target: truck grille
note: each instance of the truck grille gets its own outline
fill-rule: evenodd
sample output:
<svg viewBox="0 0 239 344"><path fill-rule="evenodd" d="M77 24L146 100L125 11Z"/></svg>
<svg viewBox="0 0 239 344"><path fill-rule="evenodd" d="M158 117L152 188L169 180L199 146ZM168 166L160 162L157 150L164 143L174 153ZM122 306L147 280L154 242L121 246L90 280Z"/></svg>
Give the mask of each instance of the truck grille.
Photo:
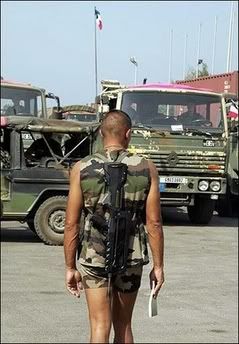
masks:
<svg viewBox="0 0 239 344"><path fill-rule="evenodd" d="M198 152L194 152L190 151L190 153L185 152L181 154L173 152L162 152L158 153L150 152L148 156L155 164L157 168L161 172L172 172L175 174L184 172L198 173L211 173L213 174L218 172L223 173L225 172L225 165L226 153L209 152L211 153Z"/></svg>

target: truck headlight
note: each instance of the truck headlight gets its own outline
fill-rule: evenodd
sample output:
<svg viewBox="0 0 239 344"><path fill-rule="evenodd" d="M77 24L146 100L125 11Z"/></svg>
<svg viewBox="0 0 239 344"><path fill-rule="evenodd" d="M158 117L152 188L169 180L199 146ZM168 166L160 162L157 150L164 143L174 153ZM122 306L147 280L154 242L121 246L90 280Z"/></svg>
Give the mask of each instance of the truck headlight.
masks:
<svg viewBox="0 0 239 344"><path fill-rule="evenodd" d="M198 189L201 191L205 191L208 190L209 186L209 182L205 180L201 180L198 185Z"/></svg>
<svg viewBox="0 0 239 344"><path fill-rule="evenodd" d="M220 182L218 181L212 181L210 184L210 189L215 192L218 192L220 190L221 186Z"/></svg>

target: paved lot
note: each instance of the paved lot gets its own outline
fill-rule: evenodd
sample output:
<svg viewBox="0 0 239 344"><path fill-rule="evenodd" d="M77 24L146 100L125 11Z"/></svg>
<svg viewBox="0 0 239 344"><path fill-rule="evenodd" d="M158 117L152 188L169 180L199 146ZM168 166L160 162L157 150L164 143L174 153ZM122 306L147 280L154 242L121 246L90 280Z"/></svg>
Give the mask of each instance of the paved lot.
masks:
<svg viewBox="0 0 239 344"><path fill-rule="evenodd" d="M165 267L166 281L158 298L159 316L152 318L148 318L147 310L149 293L148 276L150 265L145 266L142 284L135 309L133 322L135 343L238 343L237 315L238 271L238 223L236 218L222 219L215 215L209 227L192 227L188 222L186 214L181 210L166 209L163 211L165 240ZM66 292L64 284L64 270L63 251L62 247L51 247L43 244L28 230L26 226L18 223L3 222L1 232L2 236L1 253L1 343L87 343L89 331L84 293L80 299L75 299Z"/></svg>

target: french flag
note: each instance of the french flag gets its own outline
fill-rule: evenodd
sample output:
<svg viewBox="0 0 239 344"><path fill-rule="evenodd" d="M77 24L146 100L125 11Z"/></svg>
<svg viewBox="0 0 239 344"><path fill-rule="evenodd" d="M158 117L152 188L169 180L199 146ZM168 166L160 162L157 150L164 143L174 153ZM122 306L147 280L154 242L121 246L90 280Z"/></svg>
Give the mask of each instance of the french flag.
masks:
<svg viewBox="0 0 239 344"><path fill-rule="evenodd" d="M103 25L103 24L101 16L99 11L95 9L95 11L96 23L100 31L101 29L102 31Z"/></svg>
<svg viewBox="0 0 239 344"><path fill-rule="evenodd" d="M233 105L231 105L228 113L227 117L236 119L237 117L238 119L238 109Z"/></svg>

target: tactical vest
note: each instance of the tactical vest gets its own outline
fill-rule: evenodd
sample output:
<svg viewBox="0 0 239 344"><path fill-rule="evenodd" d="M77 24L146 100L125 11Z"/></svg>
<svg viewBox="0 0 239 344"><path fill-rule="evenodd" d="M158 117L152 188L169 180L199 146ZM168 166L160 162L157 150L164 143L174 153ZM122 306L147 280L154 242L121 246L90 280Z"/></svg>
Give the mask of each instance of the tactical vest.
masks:
<svg viewBox="0 0 239 344"><path fill-rule="evenodd" d="M145 205L150 186L150 174L147 160L137 155L121 150L122 151L104 152L96 153L81 160L80 175L81 186L84 199L84 203L85 221L80 259L80 264L91 267L105 267L106 245L106 237L105 233L95 226L91 219L93 215L97 213L107 219L108 214L104 211L103 207L104 201L107 196L103 168L105 158L110 162L116 162L120 161L128 166L127 179L124 188L124 200L125 208L132 213L132 220L134 225L131 230L129 240L129 252L127 262L127 266L134 266L147 264L149 261L147 246L147 241L144 222ZM100 156L104 154L104 161Z"/></svg>

